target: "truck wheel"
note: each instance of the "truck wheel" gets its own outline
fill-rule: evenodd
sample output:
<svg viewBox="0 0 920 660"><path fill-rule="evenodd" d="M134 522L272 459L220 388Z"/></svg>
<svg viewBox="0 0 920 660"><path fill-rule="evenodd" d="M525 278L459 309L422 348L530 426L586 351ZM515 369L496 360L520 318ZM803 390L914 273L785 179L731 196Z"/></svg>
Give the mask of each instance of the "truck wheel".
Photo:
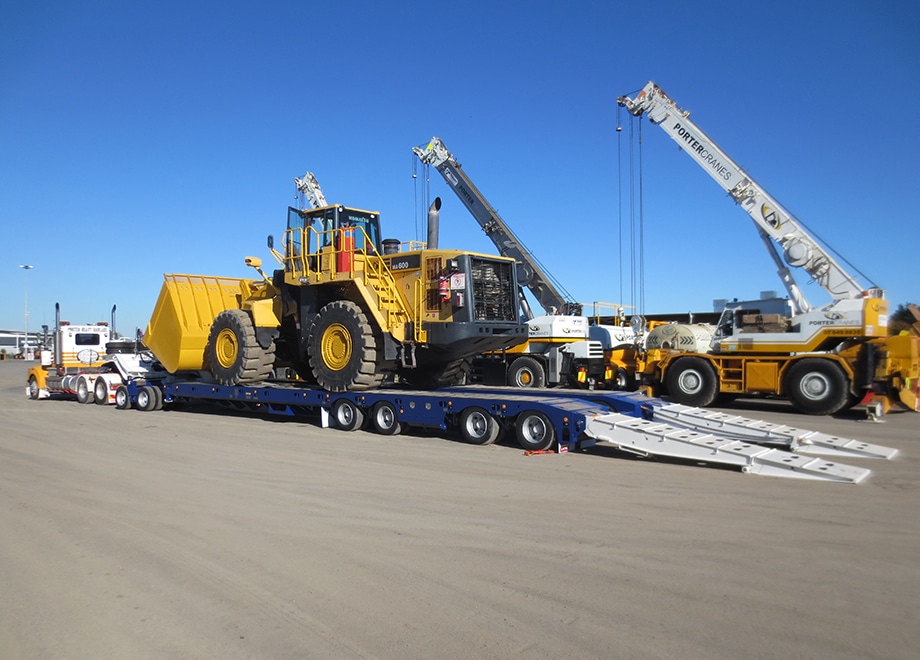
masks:
<svg viewBox="0 0 920 660"><path fill-rule="evenodd" d="M137 409L146 412L155 410L157 403L157 397L155 389L152 386L146 385L139 388L137 396Z"/></svg>
<svg viewBox="0 0 920 660"><path fill-rule="evenodd" d="M99 405L108 405L108 383L104 378L100 377L96 381L93 389L94 391L94 395L95 403Z"/></svg>
<svg viewBox="0 0 920 660"><path fill-rule="evenodd" d="M798 361L790 368L786 377L786 393L796 409L807 414L820 415L829 415L837 412L846 406L848 396L847 377L841 368L832 361L819 358L809 358Z"/></svg>
<svg viewBox="0 0 920 660"><path fill-rule="evenodd" d="M551 448L555 440L555 429L552 423L546 415L537 411L525 411L518 415L515 424L517 439L522 448L529 451L543 451Z"/></svg>
<svg viewBox="0 0 920 660"><path fill-rule="evenodd" d="M40 392L36 378L33 376L29 378L29 382L28 387L29 397L34 400L38 399L40 395Z"/></svg>
<svg viewBox="0 0 920 660"><path fill-rule="evenodd" d="M677 402L691 406L704 407L713 403L718 395L718 380L715 372L711 365L704 359L696 357L684 357L675 361L667 371L666 382L668 392Z"/></svg>
<svg viewBox="0 0 920 660"><path fill-rule="evenodd" d="M375 431L383 435L398 435L402 430L402 425L399 420L396 408L390 403L386 401L381 401L373 406L371 416L371 421Z"/></svg>
<svg viewBox="0 0 920 660"><path fill-rule="evenodd" d="M498 421L484 409L475 406L464 409L460 416L459 427L460 434L464 441L478 445L489 445L494 443L498 437L501 427Z"/></svg>
<svg viewBox="0 0 920 660"><path fill-rule="evenodd" d="M521 388L541 388L545 386L545 371L539 361L534 358L527 356L523 356L514 360L511 365L508 372L508 385Z"/></svg>
<svg viewBox="0 0 920 660"><path fill-rule="evenodd" d="M123 384L116 389L115 396L115 407L121 411L130 407L130 397L127 389Z"/></svg>
<svg viewBox="0 0 920 660"><path fill-rule="evenodd" d="M322 308L310 327L308 344L309 348L309 364L318 384L325 390L336 392L366 390L379 386L384 380L385 373L377 368L377 341L364 313L358 305L351 301L341 300L329 303Z"/></svg>
<svg viewBox="0 0 920 660"><path fill-rule="evenodd" d="M229 309L219 313L212 323L206 349L206 357L210 372L219 384L228 386L265 380L270 375L273 361L267 358L274 351L263 349L257 342L254 328L249 314L241 309Z"/></svg>
<svg viewBox="0 0 920 660"><path fill-rule="evenodd" d="M93 402L94 398L93 392L90 388L88 380L85 376L80 376L77 381L76 392L78 402L82 404L88 404Z"/></svg>
<svg viewBox="0 0 920 660"><path fill-rule="evenodd" d="M353 431L361 427L364 422L364 412L351 401L343 398L338 400L333 404L331 413L335 423L336 427L346 431Z"/></svg>

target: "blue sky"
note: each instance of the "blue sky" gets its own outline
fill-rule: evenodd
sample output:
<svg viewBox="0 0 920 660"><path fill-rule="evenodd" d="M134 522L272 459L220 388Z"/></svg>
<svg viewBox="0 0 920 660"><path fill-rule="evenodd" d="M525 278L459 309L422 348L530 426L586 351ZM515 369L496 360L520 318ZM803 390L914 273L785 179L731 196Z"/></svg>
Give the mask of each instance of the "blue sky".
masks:
<svg viewBox="0 0 920 660"><path fill-rule="evenodd" d="M0 276L6 294L0 309L0 328L22 328L27 277L31 330L52 322L55 301L72 322L104 321L117 303L119 332L145 327L166 272L249 277L243 257L256 254L271 264L264 237L283 232L286 206L294 202L293 178L313 170L330 201L381 211L385 237L423 238L424 169L414 180L411 147L441 137L482 192L534 254L577 300L637 304L629 262L628 119L618 135L616 98L655 80L726 151L799 218L887 292L892 304L920 300L916 206L919 138L912 112L920 103L920 9L915 2L800 1L763 3L574 1L438 2L162 2L157 1L3 2L0 11ZM713 298L751 298L783 286L747 215L659 129L643 122L642 211L644 238L644 312L710 311ZM427 187L442 198L440 246L493 253L495 248L435 171ZM829 302L822 290L805 287L812 304Z"/></svg>

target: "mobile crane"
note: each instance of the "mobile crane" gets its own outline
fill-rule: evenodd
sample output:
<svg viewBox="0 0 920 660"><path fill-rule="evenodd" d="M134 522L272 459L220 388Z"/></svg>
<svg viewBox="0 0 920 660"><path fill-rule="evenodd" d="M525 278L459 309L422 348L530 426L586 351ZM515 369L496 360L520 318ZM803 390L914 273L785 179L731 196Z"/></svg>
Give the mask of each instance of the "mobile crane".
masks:
<svg viewBox="0 0 920 660"><path fill-rule="evenodd" d="M887 337L888 304L880 287L864 287L829 254L804 226L722 150L655 83L649 82L633 99L622 95L617 102L635 116L646 115L653 124L659 126L741 206L753 221L789 294L790 314L779 312L764 313L758 302L729 306L724 310L707 352L686 352L670 347L648 351L637 365L644 384L653 392L662 388L681 403L698 406L711 405L720 394L768 394L788 397L798 410L812 414L831 414L872 396L886 408L896 400L911 409L918 410L918 343L915 337ZM832 302L815 308L808 304L788 267L801 268L830 295Z"/></svg>
<svg viewBox="0 0 920 660"><path fill-rule="evenodd" d="M527 342L484 357L480 365L487 373L499 369L507 384L519 387L539 387L561 385L589 386L614 379L605 361L603 343L589 337L592 331L588 318L582 316L582 306L572 300L551 278L473 183L440 138L434 136L426 147L413 146L413 151L422 163L435 167L502 254L515 260L518 286L528 288L547 314L535 316L522 290L519 295L521 313L528 323L529 331Z"/></svg>

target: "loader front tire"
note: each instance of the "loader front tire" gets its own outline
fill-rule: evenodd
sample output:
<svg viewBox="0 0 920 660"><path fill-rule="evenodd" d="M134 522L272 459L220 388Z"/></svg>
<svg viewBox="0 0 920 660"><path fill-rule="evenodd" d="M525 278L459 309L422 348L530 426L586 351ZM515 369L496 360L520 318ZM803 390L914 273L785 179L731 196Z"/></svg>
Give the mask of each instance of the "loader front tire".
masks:
<svg viewBox="0 0 920 660"><path fill-rule="evenodd" d="M207 342L206 357L209 369L217 382L222 385L229 386L262 381L270 376L274 360L274 351L264 349L258 344L253 324L249 315L245 310L231 309L219 313L212 324Z"/></svg>
<svg viewBox="0 0 920 660"><path fill-rule="evenodd" d="M308 343L310 369L317 383L325 390L335 392L366 390L381 386L385 375L382 369L378 370L378 353L377 340L364 312L356 303L345 300L339 300L328 303L320 310L310 327Z"/></svg>

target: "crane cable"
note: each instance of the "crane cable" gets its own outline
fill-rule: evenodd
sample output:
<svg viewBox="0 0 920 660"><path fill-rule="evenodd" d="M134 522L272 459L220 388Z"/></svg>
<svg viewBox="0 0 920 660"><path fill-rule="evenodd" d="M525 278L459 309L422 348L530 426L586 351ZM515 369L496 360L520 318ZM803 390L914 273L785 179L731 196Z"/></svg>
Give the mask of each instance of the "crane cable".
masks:
<svg viewBox="0 0 920 660"><path fill-rule="evenodd" d="M630 114L629 147L628 151L629 235L630 284L630 304L640 316L645 314L645 273L644 250L644 213L642 116L636 118ZM617 154L618 174L617 178L618 192L618 234L619 300L623 300L623 287L624 283L623 270L623 218L622 127L620 119L620 107L617 109ZM635 129L638 120L638 131Z"/></svg>

